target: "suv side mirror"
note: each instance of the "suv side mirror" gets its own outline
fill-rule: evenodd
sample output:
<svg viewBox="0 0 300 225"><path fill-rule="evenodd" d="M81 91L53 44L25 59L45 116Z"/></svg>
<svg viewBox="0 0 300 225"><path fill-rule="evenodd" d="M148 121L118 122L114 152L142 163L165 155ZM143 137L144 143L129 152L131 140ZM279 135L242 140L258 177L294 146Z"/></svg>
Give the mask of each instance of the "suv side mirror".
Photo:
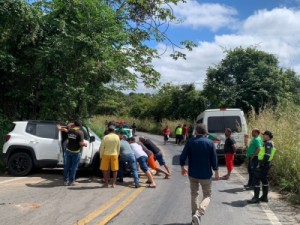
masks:
<svg viewBox="0 0 300 225"><path fill-rule="evenodd" d="M90 143L95 141L95 136L90 136Z"/></svg>

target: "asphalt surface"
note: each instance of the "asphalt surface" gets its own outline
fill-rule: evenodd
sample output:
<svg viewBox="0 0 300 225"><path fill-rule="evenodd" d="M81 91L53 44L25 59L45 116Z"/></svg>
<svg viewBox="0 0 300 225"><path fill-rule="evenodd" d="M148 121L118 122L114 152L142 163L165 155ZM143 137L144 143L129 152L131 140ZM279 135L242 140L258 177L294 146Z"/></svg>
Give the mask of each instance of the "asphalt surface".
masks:
<svg viewBox="0 0 300 225"><path fill-rule="evenodd" d="M101 179L92 175L89 171L79 171L76 186L62 186L62 169L43 170L27 177L12 177L8 175L0 176L0 225L26 225L33 224L50 225L97 224L134 225L138 224L149 225L159 224L170 225L191 224L190 192L188 178L181 176L181 170L179 164L179 156L184 146L175 145L173 140L163 146L163 137L139 133L137 135L145 135L153 140L161 148L167 162L171 168L172 174L171 179L164 179L163 175L154 177L157 184L157 189L147 188L145 183L142 183L143 187L137 189L132 186L133 179L129 177L124 178L124 183L118 183L117 188L101 188ZM247 178L247 174L244 165L236 166L230 180L213 181L213 197L201 224L218 225L245 225L289 224L294 225L299 223L299 211L291 207L274 192L270 193L270 202L257 205L248 205L246 200L252 198L252 191L242 189ZM220 165L220 175L224 175L226 171L225 165ZM141 172L141 183L146 181L145 177Z"/></svg>

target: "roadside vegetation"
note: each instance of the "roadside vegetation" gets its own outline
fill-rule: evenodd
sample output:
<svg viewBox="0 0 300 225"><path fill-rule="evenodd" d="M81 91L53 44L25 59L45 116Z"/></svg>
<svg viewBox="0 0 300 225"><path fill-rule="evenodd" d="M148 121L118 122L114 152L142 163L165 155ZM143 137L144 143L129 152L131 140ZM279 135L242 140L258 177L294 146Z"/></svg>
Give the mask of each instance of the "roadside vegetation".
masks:
<svg viewBox="0 0 300 225"><path fill-rule="evenodd" d="M258 115L254 113L250 114L248 119L249 133L254 128L258 128L262 131L266 130L270 130L273 132L274 136L273 140L277 151L273 161L273 166L270 171L270 176L273 184L277 185L281 191L288 192L290 193L290 200L295 203L300 204L300 119L300 110L299 106L289 103L285 103L278 105L275 110L271 107L267 107L261 110Z"/></svg>
<svg viewBox="0 0 300 225"><path fill-rule="evenodd" d="M134 123L135 123L137 127L137 131L146 132L159 135L162 135L162 131L166 125L168 125L170 129L171 133L170 135L171 137L175 137L175 129L178 124L182 124L192 125L192 122L191 122L184 120L173 120L175 121L164 119L160 122L156 122L155 120L151 119L139 119L131 117L125 116L124 117L120 116L95 116L91 119L91 123L90 125L91 129L95 131L101 138L106 128L105 122L108 121L125 121L130 126Z"/></svg>

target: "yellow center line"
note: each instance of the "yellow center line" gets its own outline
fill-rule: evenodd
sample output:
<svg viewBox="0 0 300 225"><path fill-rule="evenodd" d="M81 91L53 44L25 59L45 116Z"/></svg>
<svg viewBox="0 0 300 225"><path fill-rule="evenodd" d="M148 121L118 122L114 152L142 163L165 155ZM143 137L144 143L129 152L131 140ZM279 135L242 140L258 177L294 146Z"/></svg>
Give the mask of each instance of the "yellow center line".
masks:
<svg viewBox="0 0 300 225"><path fill-rule="evenodd" d="M101 214L106 210L109 208L118 201L129 192L132 190L130 188L126 188L122 191L116 196L105 203L100 207L88 215L84 218L80 220L79 220L74 224L77 225L84 225L88 223Z"/></svg>
<svg viewBox="0 0 300 225"><path fill-rule="evenodd" d="M112 212L104 218L101 222L95 224L98 225L104 225L106 224L117 215L127 206L145 189L145 187L141 187L135 191L123 202Z"/></svg>

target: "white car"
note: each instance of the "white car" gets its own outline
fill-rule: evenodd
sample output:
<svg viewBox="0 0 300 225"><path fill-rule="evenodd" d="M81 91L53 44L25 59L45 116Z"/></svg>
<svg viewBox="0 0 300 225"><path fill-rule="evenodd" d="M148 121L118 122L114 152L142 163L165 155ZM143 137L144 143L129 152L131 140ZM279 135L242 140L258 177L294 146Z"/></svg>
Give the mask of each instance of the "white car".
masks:
<svg viewBox="0 0 300 225"><path fill-rule="evenodd" d="M56 126L57 122L55 121L42 121L31 120L27 121L18 121L14 122L14 127L12 131L6 135L6 142L4 143L3 150L4 160L6 163L10 174L16 176L24 176L30 173L35 168L46 168L63 167L64 144L67 139L67 134L58 130ZM93 168L96 172L99 170L100 159L99 156L99 149L101 142L100 138L89 128L85 126L81 126L84 133L84 142L87 143L87 147L82 148L80 163L79 167Z"/></svg>

